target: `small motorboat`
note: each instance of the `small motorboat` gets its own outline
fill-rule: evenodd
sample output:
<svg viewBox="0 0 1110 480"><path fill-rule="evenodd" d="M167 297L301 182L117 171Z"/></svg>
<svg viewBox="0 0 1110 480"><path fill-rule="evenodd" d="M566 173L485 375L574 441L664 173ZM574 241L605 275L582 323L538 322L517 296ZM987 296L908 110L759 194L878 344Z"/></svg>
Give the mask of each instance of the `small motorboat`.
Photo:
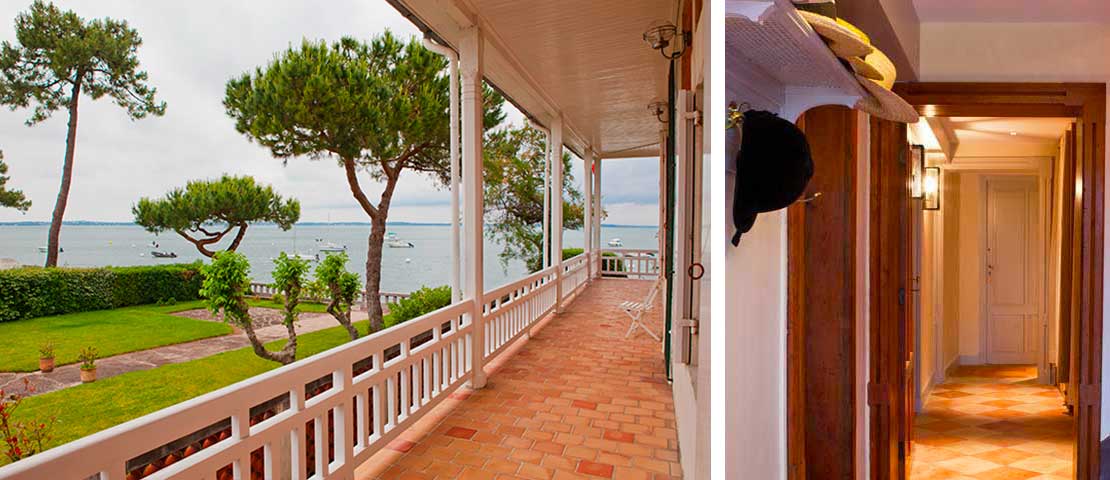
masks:
<svg viewBox="0 0 1110 480"><path fill-rule="evenodd" d="M158 258L177 258L176 252L170 252L160 251L154 250L156 251L151 251L151 256Z"/></svg>
<svg viewBox="0 0 1110 480"><path fill-rule="evenodd" d="M416 246L411 242L400 240L391 240L387 242L387 246L391 248L413 248Z"/></svg>
<svg viewBox="0 0 1110 480"><path fill-rule="evenodd" d="M608 245L612 247L622 247L623 245L623 241L619 238L613 238L607 242Z"/></svg>
<svg viewBox="0 0 1110 480"><path fill-rule="evenodd" d="M334 243L330 242L323 242L319 244L318 250L322 252L345 252L348 248L344 245L338 245Z"/></svg>

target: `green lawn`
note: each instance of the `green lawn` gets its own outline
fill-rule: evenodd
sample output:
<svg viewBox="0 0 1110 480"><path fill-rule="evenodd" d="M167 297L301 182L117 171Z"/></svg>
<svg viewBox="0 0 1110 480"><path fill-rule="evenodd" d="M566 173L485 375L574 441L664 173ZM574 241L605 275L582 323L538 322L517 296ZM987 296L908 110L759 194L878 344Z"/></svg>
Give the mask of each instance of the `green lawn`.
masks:
<svg viewBox="0 0 1110 480"><path fill-rule="evenodd" d="M200 300L166 306L148 305L68 314L0 323L0 372L27 372L38 370L39 346L49 340L56 344L56 364L62 365L76 362L79 350L88 346L94 346L103 357L229 334L232 328L224 323L192 319L171 315L170 313L205 307ZM326 313L324 304L302 303L299 308L304 312ZM249 299L251 306L278 308L278 304L264 299Z"/></svg>
<svg viewBox="0 0 1110 480"><path fill-rule="evenodd" d="M14 415L17 420L43 419L53 417L57 419L50 446L56 446L108 428L278 367L278 363L260 359L248 347L178 364L167 365L150 370L133 372L25 399ZM298 360L350 341L347 330L338 326L298 336ZM279 349L285 341L281 340L267 344L268 348ZM356 324L360 332L365 332L366 321ZM6 461L0 457L0 465Z"/></svg>
<svg viewBox="0 0 1110 480"><path fill-rule="evenodd" d="M39 346L47 341L55 343L57 365L76 363L79 350L89 346L95 347L103 357L161 346L228 334L232 328L222 323L178 317L168 313L200 307L200 302L187 302L171 306L148 305L68 314L0 323L0 371L34 371L38 369Z"/></svg>

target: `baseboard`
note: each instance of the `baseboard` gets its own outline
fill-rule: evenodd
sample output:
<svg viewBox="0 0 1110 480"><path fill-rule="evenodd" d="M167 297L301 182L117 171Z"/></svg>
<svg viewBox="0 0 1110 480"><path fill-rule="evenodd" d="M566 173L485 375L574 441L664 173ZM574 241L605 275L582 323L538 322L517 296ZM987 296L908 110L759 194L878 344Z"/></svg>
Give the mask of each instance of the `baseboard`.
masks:
<svg viewBox="0 0 1110 480"><path fill-rule="evenodd" d="M957 359L959 365L981 365L985 364L982 359L979 355L959 355Z"/></svg>

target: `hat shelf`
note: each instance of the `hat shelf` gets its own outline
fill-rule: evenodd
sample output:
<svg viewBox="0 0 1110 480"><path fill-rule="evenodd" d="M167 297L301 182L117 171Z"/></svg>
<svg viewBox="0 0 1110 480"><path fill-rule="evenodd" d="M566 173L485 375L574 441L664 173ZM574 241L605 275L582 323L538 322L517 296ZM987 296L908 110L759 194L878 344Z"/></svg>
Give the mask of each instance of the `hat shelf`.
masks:
<svg viewBox="0 0 1110 480"><path fill-rule="evenodd" d="M728 100L747 103L754 108L772 111L793 122L805 111L816 106L832 104L853 107L866 94L855 77L837 58L788 0L726 0L726 87L728 91Z"/></svg>

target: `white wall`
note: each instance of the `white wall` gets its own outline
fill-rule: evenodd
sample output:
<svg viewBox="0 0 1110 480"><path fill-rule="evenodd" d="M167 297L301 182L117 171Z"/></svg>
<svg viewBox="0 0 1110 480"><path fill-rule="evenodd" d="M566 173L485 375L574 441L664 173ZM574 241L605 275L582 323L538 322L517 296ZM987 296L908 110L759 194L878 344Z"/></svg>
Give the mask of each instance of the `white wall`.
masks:
<svg viewBox="0 0 1110 480"><path fill-rule="evenodd" d="M970 172L961 173L960 194L958 249L955 253L960 262L959 277L960 291L958 315L958 354L960 364L975 364L982 363L980 348L981 283L982 265L980 258L981 241L980 237L981 223L986 220L981 217L981 175Z"/></svg>
<svg viewBox="0 0 1110 480"><path fill-rule="evenodd" d="M919 76L922 81L963 81L1028 82L1037 81L1106 83L1110 77L1110 25L1091 23L924 23L921 28L921 67ZM1101 430L1103 439L1110 433L1110 382L1103 380L1102 385L1103 413ZM1110 355L1103 355L1103 373L1110 373ZM1110 305L1104 299L1103 318L1110 318ZM1110 337L1110 329L1104 329L1104 342ZM1110 270L1104 267L1104 280ZM1110 129L1106 129L1106 133L1110 144Z"/></svg>
<svg viewBox="0 0 1110 480"><path fill-rule="evenodd" d="M959 279L961 264L958 253L959 225L959 216L962 211L960 192L962 185L962 176L958 172L944 171L942 179L942 208L941 213L943 220L943 267L944 271L941 283L943 291L942 314L943 319L942 332L942 351L940 379L946 374L945 369L954 364L959 355L959 305L962 289Z"/></svg>

